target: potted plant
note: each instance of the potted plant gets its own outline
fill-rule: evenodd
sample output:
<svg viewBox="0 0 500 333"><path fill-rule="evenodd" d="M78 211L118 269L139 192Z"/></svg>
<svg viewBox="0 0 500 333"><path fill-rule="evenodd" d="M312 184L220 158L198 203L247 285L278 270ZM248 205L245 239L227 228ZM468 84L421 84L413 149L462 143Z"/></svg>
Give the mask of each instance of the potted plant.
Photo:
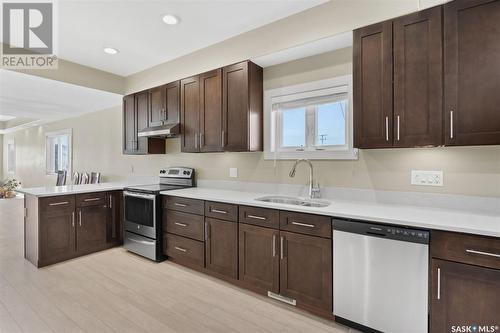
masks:
<svg viewBox="0 0 500 333"><path fill-rule="evenodd" d="M0 186L0 198L14 198L16 195L15 190L18 189L21 184L20 182L19 182L15 179L9 179L11 180L7 180L1 185Z"/></svg>

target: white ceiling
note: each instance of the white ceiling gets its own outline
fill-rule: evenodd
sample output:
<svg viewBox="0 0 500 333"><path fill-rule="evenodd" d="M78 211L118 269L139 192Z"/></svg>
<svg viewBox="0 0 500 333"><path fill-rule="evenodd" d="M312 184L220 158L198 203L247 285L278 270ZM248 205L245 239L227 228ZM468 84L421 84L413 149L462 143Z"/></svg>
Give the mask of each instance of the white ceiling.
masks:
<svg viewBox="0 0 500 333"><path fill-rule="evenodd" d="M119 75L126 76L195 51L216 43L326 2L329 0L165 0L161 1L141 0L118 1L114 0L59 0L57 5L58 29L57 49L59 57L70 61L111 72ZM162 22L162 16L167 13L174 14L181 20L177 26L168 26ZM108 55L103 52L103 47L117 48L120 52L116 55Z"/></svg>
<svg viewBox="0 0 500 333"><path fill-rule="evenodd" d="M0 116L12 116L18 118L31 118L37 120L36 124L49 121L76 116L86 113L93 112L116 106L121 105L122 99L121 95L71 84L6 70L0 69ZM10 131L8 130L0 130L0 133Z"/></svg>

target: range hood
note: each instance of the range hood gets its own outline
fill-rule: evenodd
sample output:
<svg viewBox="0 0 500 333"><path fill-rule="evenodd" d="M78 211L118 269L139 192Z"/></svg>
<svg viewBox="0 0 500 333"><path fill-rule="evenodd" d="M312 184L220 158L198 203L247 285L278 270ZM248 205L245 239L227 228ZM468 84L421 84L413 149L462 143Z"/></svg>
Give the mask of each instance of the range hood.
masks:
<svg viewBox="0 0 500 333"><path fill-rule="evenodd" d="M168 123L170 124L160 125L162 126L149 127L145 128L138 133L138 137L156 137L165 138L175 136L179 134L179 130L180 126L179 123Z"/></svg>

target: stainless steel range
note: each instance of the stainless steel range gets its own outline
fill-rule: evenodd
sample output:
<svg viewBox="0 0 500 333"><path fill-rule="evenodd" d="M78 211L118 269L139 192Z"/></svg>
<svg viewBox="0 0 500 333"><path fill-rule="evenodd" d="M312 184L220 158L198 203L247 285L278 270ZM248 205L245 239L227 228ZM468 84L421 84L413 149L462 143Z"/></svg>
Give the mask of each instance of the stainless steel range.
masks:
<svg viewBox="0 0 500 333"><path fill-rule="evenodd" d="M195 170L190 168L180 167L172 167L160 170L159 179L159 183L151 185L133 186L125 188L123 193L124 199L124 245L126 249L130 251L156 261L160 261L164 259L162 252L162 205L160 192L164 191L180 189L195 186Z"/></svg>

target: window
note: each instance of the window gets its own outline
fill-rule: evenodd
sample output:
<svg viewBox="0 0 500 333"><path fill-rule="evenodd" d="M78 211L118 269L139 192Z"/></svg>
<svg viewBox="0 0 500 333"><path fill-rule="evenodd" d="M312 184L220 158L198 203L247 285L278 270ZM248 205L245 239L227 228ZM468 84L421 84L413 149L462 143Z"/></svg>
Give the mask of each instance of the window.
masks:
<svg viewBox="0 0 500 333"><path fill-rule="evenodd" d="M58 171L67 171L67 174L71 174L72 134L71 129L54 132L46 133L46 173L49 175L57 174Z"/></svg>
<svg viewBox="0 0 500 333"><path fill-rule="evenodd" d="M357 150L352 147L352 102L351 75L327 80L319 81L272 90L265 92L265 159L296 159L300 158L319 159L357 159Z"/></svg>
<svg viewBox="0 0 500 333"><path fill-rule="evenodd" d="M10 174L14 174L15 172L16 156L15 143L13 139L9 139L6 143L7 166L7 173Z"/></svg>

